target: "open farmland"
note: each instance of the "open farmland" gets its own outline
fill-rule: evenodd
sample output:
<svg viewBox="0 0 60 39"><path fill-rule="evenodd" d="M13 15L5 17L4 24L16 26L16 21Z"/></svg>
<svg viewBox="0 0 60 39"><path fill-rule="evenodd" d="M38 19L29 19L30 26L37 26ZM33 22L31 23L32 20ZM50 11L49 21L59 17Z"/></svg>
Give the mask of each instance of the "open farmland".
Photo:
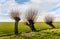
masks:
<svg viewBox="0 0 60 39"><path fill-rule="evenodd" d="M14 32L14 22L0 22L0 39L20 39L24 38L25 39L60 39L59 35L60 37L60 28L59 30L60 26L60 22L58 22L52 23L55 25L56 29L48 29L51 28L50 26L42 22L37 22L34 24L36 29L38 30L36 31L41 30L38 32L30 32L31 30L27 25L26 26L24 22L20 22L18 28L19 32L19 36L15 37ZM13 34L10 36L6 34L8 34ZM43 29L47 29L48 30L43 30ZM25 32L29 32L30 33L25 33ZM6 36L5 37L5 35L6 35Z"/></svg>

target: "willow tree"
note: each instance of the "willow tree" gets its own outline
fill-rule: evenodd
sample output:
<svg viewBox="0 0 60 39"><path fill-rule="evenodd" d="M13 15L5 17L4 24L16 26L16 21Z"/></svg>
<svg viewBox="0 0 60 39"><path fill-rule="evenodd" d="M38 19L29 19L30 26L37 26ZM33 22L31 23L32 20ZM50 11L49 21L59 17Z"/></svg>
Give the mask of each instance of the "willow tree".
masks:
<svg viewBox="0 0 60 39"><path fill-rule="evenodd" d="M26 18L28 22L26 22L26 25L28 25L32 31L36 31L35 27L34 26L35 21L34 23L35 19L36 21L37 11L34 9L28 9L26 12Z"/></svg>
<svg viewBox="0 0 60 39"><path fill-rule="evenodd" d="M54 24L53 26L54 17L49 15L45 16L45 23L49 25L53 28L55 28Z"/></svg>
<svg viewBox="0 0 60 39"><path fill-rule="evenodd" d="M15 10L11 10L10 14L11 18L12 18L16 21L15 22L14 26L15 24L14 28L15 26L14 30L16 31L14 31L16 36L17 34L18 36L18 22L20 21L19 12L20 11Z"/></svg>

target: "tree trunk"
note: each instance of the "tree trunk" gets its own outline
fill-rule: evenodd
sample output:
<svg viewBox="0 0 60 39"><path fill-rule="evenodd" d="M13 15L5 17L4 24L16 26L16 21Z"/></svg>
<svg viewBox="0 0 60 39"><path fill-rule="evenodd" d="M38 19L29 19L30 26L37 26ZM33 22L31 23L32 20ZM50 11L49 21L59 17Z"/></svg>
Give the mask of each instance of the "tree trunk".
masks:
<svg viewBox="0 0 60 39"><path fill-rule="evenodd" d="M33 20L28 20L29 22L29 27L30 27L32 31L36 31L36 29L35 29Z"/></svg>
<svg viewBox="0 0 60 39"><path fill-rule="evenodd" d="M54 28L56 27L52 24L48 24L53 28Z"/></svg>
<svg viewBox="0 0 60 39"><path fill-rule="evenodd" d="M16 21L15 24L15 35L18 35L18 21Z"/></svg>
<svg viewBox="0 0 60 39"><path fill-rule="evenodd" d="M36 31L35 26L34 28L34 24L30 24L30 27L32 31Z"/></svg>

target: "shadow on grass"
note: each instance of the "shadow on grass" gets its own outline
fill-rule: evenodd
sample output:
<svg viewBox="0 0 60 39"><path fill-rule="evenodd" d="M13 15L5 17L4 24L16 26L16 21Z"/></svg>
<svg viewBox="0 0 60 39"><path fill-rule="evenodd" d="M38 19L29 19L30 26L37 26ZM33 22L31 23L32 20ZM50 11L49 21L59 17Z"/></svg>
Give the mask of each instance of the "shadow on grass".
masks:
<svg viewBox="0 0 60 39"><path fill-rule="evenodd" d="M8 36L15 35L13 34L4 34L6 35L1 35L0 37Z"/></svg>
<svg viewBox="0 0 60 39"><path fill-rule="evenodd" d="M45 30L49 30L48 29L50 30L55 29L60 29L58 28L48 28L44 29L35 31L38 32ZM9 36L16 35L14 34L3 34L5 35L0 35L0 37ZM20 32L18 36L21 36L19 35L23 33L24 32ZM25 33L29 33L31 32L27 32ZM55 34L56 34L56 33L55 32ZM59 36L60 36L60 35L59 34ZM25 37L24 36L24 38L25 38Z"/></svg>

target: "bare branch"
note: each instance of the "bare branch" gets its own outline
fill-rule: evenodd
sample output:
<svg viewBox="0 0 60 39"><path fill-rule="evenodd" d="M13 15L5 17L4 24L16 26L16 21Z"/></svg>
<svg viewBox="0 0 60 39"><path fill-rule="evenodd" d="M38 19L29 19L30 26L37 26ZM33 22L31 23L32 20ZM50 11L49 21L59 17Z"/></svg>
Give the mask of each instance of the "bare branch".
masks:
<svg viewBox="0 0 60 39"><path fill-rule="evenodd" d="M10 13L10 15L15 21L19 21L20 20L19 13L17 10L13 10L13 8Z"/></svg>
<svg viewBox="0 0 60 39"><path fill-rule="evenodd" d="M45 23L53 23L54 19L54 17L48 15L46 16L45 17Z"/></svg>
<svg viewBox="0 0 60 39"><path fill-rule="evenodd" d="M27 20L31 20L34 21L37 15L37 11L33 9L28 9L26 14L26 18Z"/></svg>

